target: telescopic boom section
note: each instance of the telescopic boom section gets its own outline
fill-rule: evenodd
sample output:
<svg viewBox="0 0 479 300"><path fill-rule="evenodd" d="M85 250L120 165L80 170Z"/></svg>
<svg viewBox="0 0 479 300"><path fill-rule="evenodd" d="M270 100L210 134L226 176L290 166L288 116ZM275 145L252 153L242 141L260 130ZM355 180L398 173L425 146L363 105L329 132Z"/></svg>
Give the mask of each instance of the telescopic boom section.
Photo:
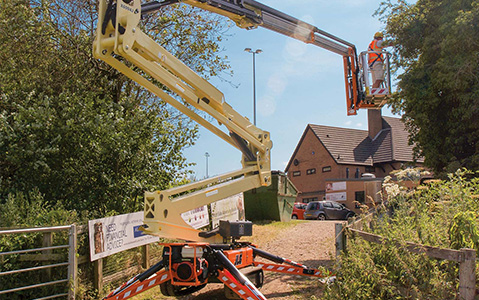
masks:
<svg viewBox="0 0 479 300"><path fill-rule="evenodd" d="M357 52L354 45L314 26L270 7L253 0L169 0L165 1L153 1L144 5L143 13L148 13L158 9L163 6L179 2L187 4L225 16L233 20L240 28L252 29L262 27L301 41L312 44L333 52L342 56L344 64L344 73L346 88L347 111L348 115L356 115L359 108L360 108L365 95L359 82L359 75Z"/></svg>

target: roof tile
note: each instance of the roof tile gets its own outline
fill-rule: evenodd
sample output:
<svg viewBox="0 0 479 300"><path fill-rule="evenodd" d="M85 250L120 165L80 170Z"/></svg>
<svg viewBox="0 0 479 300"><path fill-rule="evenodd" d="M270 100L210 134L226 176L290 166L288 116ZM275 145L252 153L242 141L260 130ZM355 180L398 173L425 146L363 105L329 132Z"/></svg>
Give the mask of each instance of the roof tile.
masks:
<svg viewBox="0 0 479 300"><path fill-rule="evenodd" d="M369 136L367 130L363 130L335 127L309 124L312 130L338 164L347 164L370 165L377 163L400 161L408 162L413 161L413 146L408 144L408 134L403 123L399 118L387 117L383 117L383 128L373 141ZM416 161L423 162L424 158L420 158Z"/></svg>
<svg viewBox="0 0 479 300"><path fill-rule="evenodd" d="M372 144L367 131L353 129L316 125L309 125L315 134L334 158L338 164L357 164L372 165L371 148Z"/></svg>

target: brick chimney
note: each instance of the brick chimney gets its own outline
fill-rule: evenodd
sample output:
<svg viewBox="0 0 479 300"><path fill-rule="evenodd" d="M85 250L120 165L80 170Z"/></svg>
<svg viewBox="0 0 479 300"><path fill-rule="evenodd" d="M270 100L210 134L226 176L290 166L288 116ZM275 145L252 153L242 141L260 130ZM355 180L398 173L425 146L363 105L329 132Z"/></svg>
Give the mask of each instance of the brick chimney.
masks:
<svg viewBox="0 0 479 300"><path fill-rule="evenodd" d="M381 109L369 109L368 112L368 128L369 138L374 139L379 132L383 129L382 126L382 118Z"/></svg>

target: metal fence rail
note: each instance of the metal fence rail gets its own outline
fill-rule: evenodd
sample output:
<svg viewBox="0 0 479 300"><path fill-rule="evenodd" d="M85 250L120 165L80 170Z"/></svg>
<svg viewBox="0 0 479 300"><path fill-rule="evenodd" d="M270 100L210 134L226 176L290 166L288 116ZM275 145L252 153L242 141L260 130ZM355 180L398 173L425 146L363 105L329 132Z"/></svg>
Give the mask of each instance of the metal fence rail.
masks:
<svg viewBox="0 0 479 300"><path fill-rule="evenodd" d="M0 276L5 276L14 274L23 273L62 267L68 267L67 274L67 278L56 280L21 286L9 289L0 290L0 295L13 293L25 290L33 289L48 286L62 284L67 288L68 292L64 293L48 295L41 298L37 298L37 300L44 300L62 297L66 297L71 300L75 299L75 293L77 281L77 259L76 255L77 239L77 234L76 225L48 227L19 229L1 230L0 236L30 233L39 233L43 232L46 235L51 237L51 232L68 231L69 233L68 245L47 246L45 247L0 252L0 258L10 255L21 254L36 252L51 252L52 250L63 249L68 249L68 257L67 261L45 265L0 272Z"/></svg>

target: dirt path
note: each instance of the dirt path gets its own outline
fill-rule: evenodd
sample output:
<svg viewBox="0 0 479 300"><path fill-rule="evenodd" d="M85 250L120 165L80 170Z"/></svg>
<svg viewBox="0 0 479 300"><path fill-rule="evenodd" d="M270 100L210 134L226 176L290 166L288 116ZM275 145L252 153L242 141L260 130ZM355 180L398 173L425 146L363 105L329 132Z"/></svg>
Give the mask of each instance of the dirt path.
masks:
<svg viewBox="0 0 479 300"><path fill-rule="evenodd" d="M286 228L280 231L261 226L253 228L255 237L252 241L261 249L276 255L293 260L311 267L317 268L319 266L329 266L335 254L334 237L334 232L335 222L327 221L310 221L306 222L300 222L295 226ZM321 294L323 285L319 283L318 279L287 275L265 272L265 281L264 286L259 290L270 300L279 300L308 299L313 295L317 296ZM181 300L224 300L223 284L210 284L200 291L188 296L182 297Z"/></svg>

